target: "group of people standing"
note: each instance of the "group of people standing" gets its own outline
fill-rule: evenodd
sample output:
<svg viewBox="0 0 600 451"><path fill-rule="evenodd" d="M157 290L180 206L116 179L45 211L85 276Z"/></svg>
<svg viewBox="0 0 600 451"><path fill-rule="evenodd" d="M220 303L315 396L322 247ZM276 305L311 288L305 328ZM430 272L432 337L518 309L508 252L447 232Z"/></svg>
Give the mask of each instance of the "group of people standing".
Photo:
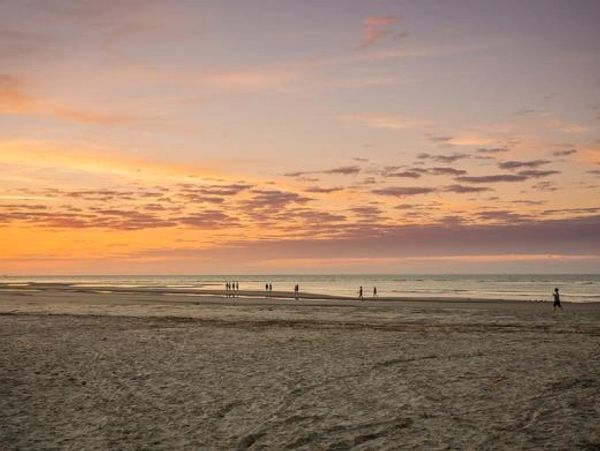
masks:
<svg viewBox="0 0 600 451"><path fill-rule="evenodd" d="M236 296L236 292L239 291L239 283L237 282L226 282L225 284L226 296L229 297L234 297Z"/></svg>
<svg viewBox="0 0 600 451"><path fill-rule="evenodd" d="M239 282L225 282L226 297L235 297L237 292L239 291ZM273 284L269 282L265 284L265 289L267 298L273 290ZM294 297L297 301L300 297L300 292L298 282L294 286ZM359 286L358 297L360 300L364 300L364 295L363 286ZM373 287L373 299L378 297L377 287Z"/></svg>
<svg viewBox="0 0 600 451"><path fill-rule="evenodd" d="M269 296L273 289L272 283L266 283L265 286L265 291L267 292L267 296ZM299 284L296 283L294 286L294 297L297 301L299 298Z"/></svg>
<svg viewBox="0 0 600 451"><path fill-rule="evenodd" d="M361 286L359 287L358 296L361 301L364 300L363 286ZM373 287L373 298L377 298L378 296L377 287Z"/></svg>
<svg viewBox="0 0 600 451"><path fill-rule="evenodd" d="M265 286L265 291L267 292L267 296L269 296L269 293L272 292L273 288L272 283L266 283Z"/></svg>
<svg viewBox="0 0 600 451"><path fill-rule="evenodd" d="M239 282L226 282L225 285L226 297L236 297L236 295L239 290ZM555 288L553 292L553 305L554 311L558 310L562 310L562 307L560 298L559 289ZM269 282L265 284L266 296L269 297L273 290L273 284ZM299 285L297 282L294 286L294 297L297 301L300 297ZM358 299L364 302L364 291L363 286L360 286L358 292ZM372 297L377 299L378 295L377 287L373 287Z"/></svg>

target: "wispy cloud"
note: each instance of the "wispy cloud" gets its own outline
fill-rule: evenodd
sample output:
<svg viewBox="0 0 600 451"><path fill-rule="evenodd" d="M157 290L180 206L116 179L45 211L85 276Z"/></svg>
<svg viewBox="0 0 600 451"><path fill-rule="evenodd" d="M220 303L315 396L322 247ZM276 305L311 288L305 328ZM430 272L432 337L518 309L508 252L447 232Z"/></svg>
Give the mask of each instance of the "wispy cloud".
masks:
<svg viewBox="0 0 600 451"><path fill-rule="evenodd" d="M552 152L552 155L558 157L573 155L573 154L577 153L577 149L568 149L566 150L561 150Z"/></svg>
<svg viewBox="0 0 600 451"><path fill-rule="evenodd" d="M348 116L344 116L344 118L358 122L363 125L374 128L391 129L419 129L431 125L431 121L419 119L410 119L395 115L372 113L367 114L357 114Z"/></svg>
<svg viewBox="0 0 600 451"><path fill-rule="evenodd" d="M487 187L477 187L455 184L444 187L444 191L462 194L479 193L488 191L492 191L492 189Z"/></svg>
<svg viewBox="0 0 600 451"><path fill-rule="evenodd" d="M471 155L466 153L439 154L421 153L417 155L417 158L423 160L427 160L427 159L442 163L453 163L459 160L467 159L471 158Z"/></svg>
<svg viewBox="0 0 600 451"><path fill-rule="evenodd" d="M350 165L346 166L341 166L329 169L324 170L310 171L302 171L288 172L283 175L289 177L300 178L306 175L317 174L343 175L355 175L361 172L361 167L354 165ZM308 181L313 181L312 179Z"/></svg>
<svg viewBox="0 0 600 451"><path fill-rule="evenodd" d="M385 38L402 38L408 35L407 32L398 30L394 27L400 22L399 16L387 15L381 15L379 16L368 16L363 22L363 35L362 40L357 49L364 49L373 45Z"/></svg>
<svg viewBox="0 0 600 451"><path fill-rule="evenodd" d="M36 98L27 92L27 84L22 80L8 74L0 74L0 113L7 115L22 115L45 116L62 119L74 122L80 123L100 125L117 125L127 123L131 123L140 119L135 117L122 114L75 108L57 104L41 99Z"/></svg>
<svg viewBox="0 0 600 451"><path fill-rule="evenodd" d="M384 188L377 189L370 191L373 193L378 195L387 196L402 197L418 195L424 194L428 194L436 191L435 188L427 187L386 187Z"/></svg>
<svg viewBox="0 0 600 451"><path fill-rule="evenodd" d="M520 182L524 181L528 179L528 177L524 175L508 174L496 174L498 175L475 176L460 176L455 179L458 181L469 183L488 183L511 182Z"/></svg>
<svg viewBox="0 0 600 451"><path fill-rule="evenodd" d="M510 150L506 147L485 147L483 148L479 148L478 147L477 152L481 154L495 154L507 152Z"/></svg>
<svg viewBox="0 0 600 451"><path fill-rule="evenodd" d="M539 160L517 161L507 161L499 162L498 165L501 169L511 169L530 168L534 168L551 163L549 160L537 159Z"/></svg>

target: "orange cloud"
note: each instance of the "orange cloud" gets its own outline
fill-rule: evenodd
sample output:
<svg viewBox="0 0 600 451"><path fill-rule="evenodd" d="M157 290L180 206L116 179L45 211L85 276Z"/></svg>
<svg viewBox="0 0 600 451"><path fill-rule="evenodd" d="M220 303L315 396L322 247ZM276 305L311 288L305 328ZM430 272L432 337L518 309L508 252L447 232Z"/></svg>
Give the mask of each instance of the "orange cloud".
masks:
<svg viewBox="0 0 600 451"><path fill-rule="evenodd" d="M577 160L589 164L589 163L596 164L600 164L600 147L592 146L583 149L577 156Z"/></svg>
<svg viewBox="0 0 600 451"><path fill-rule="evenodd" d="M18 78L5 74L0 74L0 114L21 114L24 112L31 110L34 103L33 99L28 95L25 92L23 84Z"/></svg>
<svg viewBox="0 0 600 451"><path fill-rule="evenodd" d="M48 116L80 123L102 125L116 125L133 121L136 119L130 116L99 112L95 111L73 108L38 99L28 93L26 83L16 77L6 74L0 74L0 114L11 115L25 115Z"/></svg>
<svg viewBox="0 0 600 451"><path fill-rule="evenodd" d="M23 166L45 168L61 168L96 173L142 176L146 178L173 176L197 176L207 178L221 176L215 172L205 167L152 161L132 156L127 156L107 148L65 148L50 142L33 140L9 140L0 142L0 162Z"/></svg>

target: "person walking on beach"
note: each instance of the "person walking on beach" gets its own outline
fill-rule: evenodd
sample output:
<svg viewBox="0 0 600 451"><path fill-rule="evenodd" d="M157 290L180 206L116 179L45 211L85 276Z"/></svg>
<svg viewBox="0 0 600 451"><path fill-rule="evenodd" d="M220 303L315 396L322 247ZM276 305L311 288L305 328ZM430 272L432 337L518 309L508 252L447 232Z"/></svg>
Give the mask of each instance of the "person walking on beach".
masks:
<svg viewBox="0 0 600 451"><path fill-rule="evenodd" d="M555 312L558 307L562 312L562 308L560 300L559 289L557 288L556 287L553 293L554 302L553 303L553 309Z"/></svg>
<svg viewBox="0 0 600 451"><path fill-rule="evenodd" d="M364 300L363 295L363 288L361 285L359 288L359 298L362 302Z"/></svg>
<svg viewBox="0 0 600 451"><path fill-rule="evenodd" d="M294 289L294 296L297 301L299 298L299 285L297 284L295 284Z"/></svg>
<svg viewBox="0 0 600 451"><path fill-rule="evenodd" d="M239 282L235 282L235 287L236 291L239 291Z"/></svg>
<svg viewBox="0 0 600 451"><path fill-rule="evenodd" d="M378 297L377 291L377 287L373 287L373 297L376 298Z"/></svg>

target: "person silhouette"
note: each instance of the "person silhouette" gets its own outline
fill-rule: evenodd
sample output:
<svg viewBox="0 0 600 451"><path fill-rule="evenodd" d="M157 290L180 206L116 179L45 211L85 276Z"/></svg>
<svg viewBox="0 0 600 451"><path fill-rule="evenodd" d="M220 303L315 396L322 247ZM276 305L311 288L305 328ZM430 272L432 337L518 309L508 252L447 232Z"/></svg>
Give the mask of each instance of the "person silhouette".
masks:
<svg viewBox="0 0 600 451"><path fill-rule="evenodd" d="M359 298L362 302L364 300L363 295L363 288L361 285L359 288Z"/></svg>
<svg viewBox="0 0 600 451"><path fill-rule="evenodd" d="M297 284L295 284L294 289L294 296L297 301L299 298L299 285Z"/></svg>
<svg viewBox="0 0 600 451"><path fill-rule="evenodd" d="M562 312L562 308L560 300L559 289L557 288L556 287L553 293L554 302L553 303L553 309L555 312L558 307Z"/></svg>
<svg viewBox="0 0 600 451"><path fill-rule="evenodd" d="M374 298L378 297L377 291L377 287L374 287L373 290L373 296Z"/></svg>

